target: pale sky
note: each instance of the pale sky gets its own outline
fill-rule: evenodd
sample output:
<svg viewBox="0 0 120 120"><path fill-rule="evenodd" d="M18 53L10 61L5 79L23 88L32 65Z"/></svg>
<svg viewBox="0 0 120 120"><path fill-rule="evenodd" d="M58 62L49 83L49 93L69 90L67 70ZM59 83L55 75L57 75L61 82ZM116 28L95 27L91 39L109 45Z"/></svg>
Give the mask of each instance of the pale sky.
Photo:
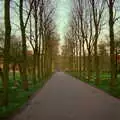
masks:
<svg viewBox="0 0 120 120"><path fill-rule="evenodd" d="M67 31L67 30L69 23L69 22L71 18L72 2L72 0L53 0L53 4L55 5L55 11L54 20L56 27L56 31L58 34L59 36L60 34L60 40L63 41L64 39L64 35ZM12 9L11 16L11 20L12 18L11 22L19 25L19 16L14 13ZM0 22L1 23L3 23L3 20L1 18L4 18L3 17L3 3L2 5L3 1L0 5L0 19L1 19ZM16 30L13 31L13 32L14 33ZM15 25L12 26L15 27ZM18 12L18 9L17 10Z"/></svg>
<svg viewBox="0 0 120 120"><path fill-rule="evenodd" d="M64 35L67 31L70 19L71 19L71 15L72 11L71 13L72 9L72 0L56 0L57 2L57 6L55 15L55 19L56 27L57 31L60 36L61 41L65 40L64 39Z"/></svg>
<svg viewBox="0 0 120 120"><path fill-rule="evenodd" d="M64 34L66 33L69 26L69 21L71 20L73 3L71 2L74 0L52 0L52 2L55 7L55 14L53 20L54 18L54 22L56 26L56 31L58 34L60 38L62 44L64 40ZM11 10L12 11L11 14L11 23L14 23L18 25L19 27L19 16ZM3 5L0 1L0 24L3 24ZM12 33L18 32L15 34L19 34L21 32L17 30L19 28L15 29L14 30L15 26L16 25L12 25L13 30ZM120 8L118 3L120 2L119 0L116 0L116 4L118 7L119 8ZM118 27L117 29L119 28L120 22L117 22L119 23L115 26ZM105 33L109 30L108 29L106 30L105 28L104 33L107 34ZM120 15L120 12L117 12L118 15L117 16L120 16L119 13ZM18 9L17 10L19 13ZM116 28L114 29L116 30Z"/></svg>

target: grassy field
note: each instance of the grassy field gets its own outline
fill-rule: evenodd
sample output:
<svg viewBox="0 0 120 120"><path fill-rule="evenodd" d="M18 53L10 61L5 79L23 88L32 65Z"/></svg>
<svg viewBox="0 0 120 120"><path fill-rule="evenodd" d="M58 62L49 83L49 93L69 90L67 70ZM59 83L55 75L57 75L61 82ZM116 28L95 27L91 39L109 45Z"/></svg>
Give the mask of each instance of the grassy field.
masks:
<svg viewBox="0 0 120 120"><path fill-rule="evenodd" d="M117 83L115 89L111 91L109 86L110 82L109 83L110 79L110 73L105 73L105 72L100 74L100 83L97 87L95 84L95 73L92 74L91 79L89 82L86 80L85 79L85 75L81 77L83 78L81 78L79 77L79 73L75 72L69 72L69 74L79 79L84 82L86 82L91 85L100 89L106 92L115 97L120 98L120 73L118 76Z"/></svg>
<svg viewBox="0 0 120 120"><path fill-rule="evenodd" d="M21 82L19 73L16 74L16 78L18 85L17 87L14 86L14 82L13 80L12 73L10 73L9 88L9 103L7 107L3 106L0 106L0 119L2 119L11 115L12 114L19 108L27 102L31 95L33 95L33 93L34 93L43 86L46 80L43 83L43 81L39 83L35 86L34 86L31 84L29 85L29 89L28 91L24 91L22 88L22 82ZM3 92L2 83L0 79L0 99L1 97L2 99ZM31 80L29 78L29 83L31 83ZM1 102L1 99L0 100Z"/></svg>

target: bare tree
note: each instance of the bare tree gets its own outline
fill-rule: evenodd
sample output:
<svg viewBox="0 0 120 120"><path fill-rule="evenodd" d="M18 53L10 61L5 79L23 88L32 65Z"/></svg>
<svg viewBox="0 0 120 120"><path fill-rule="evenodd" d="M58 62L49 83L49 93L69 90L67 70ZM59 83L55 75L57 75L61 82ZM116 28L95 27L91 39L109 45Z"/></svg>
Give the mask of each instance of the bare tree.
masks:
<svg viewBox="0 0 120 120"><path fill-rule="evenodd" d="M110 54L111 68L111 76L110 85L111 89L115 88L116 82L116 70L115 55L115 46L114 31L114 26L116 19L114 17L114 12L113 14L114 8L115 0L106 0L108 5L109 11L109 29L110 43Z"/></svg>
<svg viewBox="0 0 120 120"><path fill-rule="evenodd" d="M8 88L9 74L9 67L10 53L10 46L11 34L11 30L10 15L10 0L5 0L4 3L4 12L5 10L4 14L5 26L5 36L4 51L4 62L3 69L4 81L3 86L4 84L4 96L3 103L4 105L8 105Z"/></svg>
<svg viewBox="0 0 120 120"><path fill-rule="evenodd" d="M90 3L92 8L92 12L94 24L95 33L94 34L94 53L95 61L94 59L95 64L96 78L95 82L97 86L100 82L100 77L99 62L98 51L97 47L98 43L98 39L101 31L101 24L102 20L101 22L102 19L105 6L105 1L103 0L98 0L100 1L96 0L90 0Z"/></svg>
<svg viewBox="0 0 120 120"><path fill-rule="evenodd" d="M28 89L28 85L27 74L27 52L26 37L26 29L30 15L33 8L32 6L34 2L34 0L31 1L30 8L26 19L24 23L23 12L23 6L24 2L25 1L21 0L19 2L19 13L20 17L19 15L20 21L21 34L22 38L22 52L23 56L22 60L23 58L22 67L22 77L23 83L23 87L26 91Z"/></svg>

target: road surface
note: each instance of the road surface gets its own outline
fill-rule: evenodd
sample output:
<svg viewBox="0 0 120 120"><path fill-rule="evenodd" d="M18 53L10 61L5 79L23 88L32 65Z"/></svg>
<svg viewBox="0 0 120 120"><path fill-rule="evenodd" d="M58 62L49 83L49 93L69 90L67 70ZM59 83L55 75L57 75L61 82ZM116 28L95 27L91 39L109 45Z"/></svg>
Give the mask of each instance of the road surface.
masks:
<svg viewBox="0 0 120 120"><path fill-rule="evenodd" d="M120 100L117 99L103 92L102 91L90 86L89 85L78 80L62 72L56 72L52 77L43 88L43 89L39 91L37 95L30 101L28 106L20 113L16 115L13 119L14 120L120 120Z"/></svg>

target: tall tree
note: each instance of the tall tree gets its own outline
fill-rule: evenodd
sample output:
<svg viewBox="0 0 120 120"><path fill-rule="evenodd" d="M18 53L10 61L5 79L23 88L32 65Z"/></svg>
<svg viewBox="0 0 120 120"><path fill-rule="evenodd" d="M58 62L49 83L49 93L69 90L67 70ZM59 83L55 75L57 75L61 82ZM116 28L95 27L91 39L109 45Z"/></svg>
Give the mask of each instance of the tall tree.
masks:
<svg viewBox="0 0 120 120"><path fill-rule="evenodd" d="M34 14L35 28L35 45L33 59L34 59L33 62L34 62L33 69L33 78L34 84L36 84L36 80L37 72L36 74L37 64L37 60L38 46L38 13L37 15L38 11L38 4L39 4L37 0L34 0L34 10L33 8L34 12L33 10Z"/></svg>
<svg viewBox="0 0 120 120"><path fill-rule="evenodd" d="M107 2L109 10L109 30L110 44L110 55L111 69L111 76L110 85L111 89L115 88L116 82L116 70L115 55L115 47L114 32L114 26L115 20L113 10L114 12L114 6L115 0L107 0Z"/></svg>
<svg viewBox="0 0 120 120"><path fill-rule="evenodd" d="M101 24L102 20L101 22L103 14L105 5L105 1L103 0L98 0L100 1L96 0L90 0L91 5L92 9L92 12L94 24L94 32L95 30L94 37L94 55L95 61L94 59L95 64L96 78L95 82L97 86L98 85L100 81L100 77L99 62L98 49L97 44L98 46L98 41L101 29Z"/></svg>
<svg viewBox="0 0 120 120"><path fill-rule="evenodd" d="M23 19L24 19L23 16L23 0L20 0L19 13L20 11L20 26L21 30L22 42L22 52L23 56L22 61L23 59L22 64L22 73L23 87L26 91L28 88L27 73L27 51L26 40L25 27Z"/></svg>
<svg viewBox="0 0 120 120"><path fill-rule="evenodd" d="M5 26L5 35L4 50L4 62L3 69L4 81L3 85L4 83L4 101L3 99L4 105L8 105L8 88L9 74L9 68L10 54L10 46L11 34L11 30L10 15L10 0L4 0L4 12L5 10L4 14Z"/></svg>
<svg viewBox="0 0 120 120"><path fill-rule="evenodd" d="M22 78L24 91L25 90L29 89L28 88L27 72L27 52L26 37L26 29L28 22L28 21L30 17L31 12L33 8L33 6L34 0L32 0L30 4L30 8L26 19L24 23L24 18L23 14L24 16L23 12L24 0L19 0L19 12L20 26L21 31L22 45L22 55L23 53L22 62Z"/></svg>

